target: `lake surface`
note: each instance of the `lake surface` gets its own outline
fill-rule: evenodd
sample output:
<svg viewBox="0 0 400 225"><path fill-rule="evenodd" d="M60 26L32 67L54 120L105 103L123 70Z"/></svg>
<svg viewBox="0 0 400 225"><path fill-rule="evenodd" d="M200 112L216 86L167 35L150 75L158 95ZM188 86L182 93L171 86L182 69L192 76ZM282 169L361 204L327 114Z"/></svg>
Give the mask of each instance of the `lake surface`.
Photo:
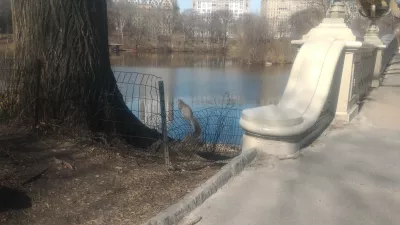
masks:
<svg viewBox="0 0 400 225"><path fill-rule="evenodd" d="M177 99L181 99L192 108L203 129L203 141L212 142L239 144L243 133L238 124L241 111L244 109L278 102L286 84L289 76L291 65L281 66L274 66L263 68L243 67L233 60L228 60L222 56L212 55L177 54L164 55L148 54L137 55L132 53L125 53L118 55L111 55L111 61L116 75L121 90L126 98L127 104L136 115L149 126L159 129L160 125L158 89L151 87L156 85L158 81L163 79L168 120L168 134L175 138L182 138L192 131L188 122L182 119L177 107ZM133 75L125 72L135 72ZM157 80L152 74L160 78Z"/></svg>
<svg viewBox="0 0 400 225"><path fill-rule="evenodd" d="M183 54L175 56L173 55L157 55L137 56L131 53L126 53L119 56L112 55L111 60L114 71L135 72L147 74L152 74L159 77L164 81L166 98L171 99L184 99L194 107L200 104L196 99L207 99L212 100L220 98L228 94L234 99L240 99L237 105L256 106L274 102L279 99L287 82L290 71L291 65L281 66L274 66L263 68L247 68L237 65L233 61L223 60L223 56L194 56Z"/></svg>

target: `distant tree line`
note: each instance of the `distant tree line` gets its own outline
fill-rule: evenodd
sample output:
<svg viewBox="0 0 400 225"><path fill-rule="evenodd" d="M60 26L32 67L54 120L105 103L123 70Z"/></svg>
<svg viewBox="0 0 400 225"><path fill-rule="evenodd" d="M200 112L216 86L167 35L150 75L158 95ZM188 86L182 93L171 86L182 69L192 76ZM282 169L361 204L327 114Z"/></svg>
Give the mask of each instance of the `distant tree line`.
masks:
<svg viewBox="0 0 400 225"><path fill-rule="evenodd" d="M259 63L263 63L267 60L282 63L291 62L290 44L289 39L281 41L272 39L272 34L268 28L268 24L263 17L253 14L246 14L236 19L230 10L221 10L206 14L200 14L191 9L180 12L178 6L173 6L170 8L149 8L122 1L109 3L109 31L111 35L110 40L120 42L125 46L129 46L138 50L143 49L166 47L168 51L186 51L197 52L201 51L229 53L229 55L238 56L245 64ZM283 45L286 52L279 52ZM274 54L282 55L278 57Z"/></svg>
<svg viewBox="0 0 400 225"><path fill-rule="evenodd" d="M245 64L262 63L266 61L281 63L291 62L296 51L290 47L290 40L299 38L321 22L329 8L329 2L325 0L314 0L311 5L308 0L300 0L308 3L308 8L294 13L289 19L286 27L291 35L285 39L275 40L271 27L272 21L266 21L263 17L253 14L246 14L237 19L229 10L221 10L206 14L199 14L191 9L180 12L178 5L173 5L168 8L153 8L122 1L107 0L108 4L108 25L110 41L121 43L126 47L134 48L138 51L161 50L165 51L220 52L239 57ZM11 0L0 0L0 33L12 33L12 28ZM346 21L357 35L362 36L367 28L369 23L368 19L354 15L358 13L347 10ZM394 31L397 19L390 15L379 21L381 35Z"/></svg>

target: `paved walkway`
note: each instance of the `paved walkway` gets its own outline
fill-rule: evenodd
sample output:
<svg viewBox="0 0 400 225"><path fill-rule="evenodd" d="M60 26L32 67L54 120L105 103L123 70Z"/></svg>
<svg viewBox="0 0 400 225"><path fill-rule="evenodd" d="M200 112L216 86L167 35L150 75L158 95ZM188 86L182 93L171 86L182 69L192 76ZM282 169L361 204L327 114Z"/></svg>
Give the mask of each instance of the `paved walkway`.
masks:
<svg viewBox="0 0 400 225"><path fill-rule="evenodd" d="M296 160L278 161L272 158L265 157L256 161L240 175L232 180L184 220L189 221L203 217L196 225L329 225L370 225L396 225L400 224L400 86L392 85L385 79L384 86L372 92L367 102L358 116L350 125L332 130L312 146L303 151L303 156ZM398 76L400 82L400 66Z"/></svg>

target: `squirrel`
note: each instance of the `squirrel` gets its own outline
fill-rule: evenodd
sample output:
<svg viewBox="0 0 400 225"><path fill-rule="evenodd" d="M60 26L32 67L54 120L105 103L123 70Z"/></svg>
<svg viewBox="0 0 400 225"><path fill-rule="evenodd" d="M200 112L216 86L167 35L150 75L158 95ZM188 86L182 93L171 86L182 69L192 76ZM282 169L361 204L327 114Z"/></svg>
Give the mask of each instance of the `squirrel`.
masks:
<svg viewBox="0 0 400 225"><path fill-rule="evenodd" d="M190 106L189 106L184 102L180 99L177 100L178 104L178 107L184 119L190 122L192 127L194 131L192 135L192 137L198 140L200 138L202 130L201 131L201 127L198 121L194 115L193 116L193 112Z"/></svg>

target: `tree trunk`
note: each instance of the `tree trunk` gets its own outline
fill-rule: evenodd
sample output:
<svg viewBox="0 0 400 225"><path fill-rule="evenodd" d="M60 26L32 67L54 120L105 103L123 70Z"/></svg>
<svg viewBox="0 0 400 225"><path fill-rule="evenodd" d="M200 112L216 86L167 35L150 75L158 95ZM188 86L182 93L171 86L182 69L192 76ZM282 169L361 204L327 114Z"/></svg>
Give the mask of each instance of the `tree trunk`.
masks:
<svg viewBox="0 0 400 225"><path fill-rule="evenodd" d="M16 55L15 59L16 71L14 78L18 81L17 90L21 93L17 103L21 105L31 105L33 96L40 95L40 104L38 117L40 121L57 121L64 126L76 126L89 129L94 132L102 132L123 137L131 143L138 147L146 148L162 136L158 132L147 127L129 110L118 87L110 65L108 46L107 7L106 0L36 0L32 1L20 0L14 0L15 14L15 33ZM42 69L40 75L39 93L33 84L39 79L29 72L32 64L37 60L41 61Z"/></svg>

